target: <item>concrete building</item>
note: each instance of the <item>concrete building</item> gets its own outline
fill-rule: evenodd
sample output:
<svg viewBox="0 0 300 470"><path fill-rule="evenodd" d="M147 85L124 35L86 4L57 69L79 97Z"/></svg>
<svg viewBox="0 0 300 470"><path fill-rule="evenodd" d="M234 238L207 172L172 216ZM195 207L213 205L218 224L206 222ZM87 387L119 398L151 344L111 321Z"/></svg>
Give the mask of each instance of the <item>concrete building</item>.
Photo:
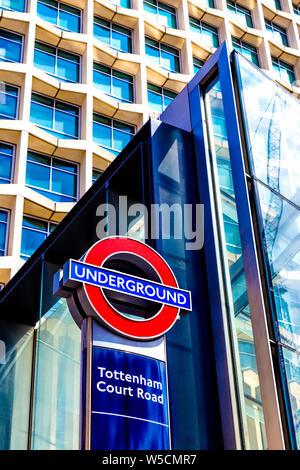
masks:
<svg viewBox="0 0 300 470"><path fill-rule="evenodd" d="M296 83L300 76L300 4L287 0L256 0L235 2L222 0L182 0L159 2L155 0L89 0L0 0L0 78L1 82L0 125L1 152L0 157L0 211L0 282L5 285L27 259L86 191L132 137L150 117L156 117L185 86L221 43L226 40L229 48L237 49L296 96L300 91Z"/></svg>

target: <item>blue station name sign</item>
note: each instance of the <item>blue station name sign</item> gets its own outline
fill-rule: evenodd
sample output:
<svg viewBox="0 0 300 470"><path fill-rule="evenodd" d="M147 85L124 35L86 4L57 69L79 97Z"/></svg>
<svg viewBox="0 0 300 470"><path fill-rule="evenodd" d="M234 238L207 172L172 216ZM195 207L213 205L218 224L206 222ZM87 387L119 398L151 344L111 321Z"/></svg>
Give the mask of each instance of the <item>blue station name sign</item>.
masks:
<svg viewBox="0 0 300 470"><path fill-rule="evenodd" d="M71 259L64 265L63 274L63 285L66 287L70 286L74 288L74 282L79 283L84 283L98 287L112 290L120 293L137 297L178 308L191 311L191 295L189 291L178 289L134 276L126 274L113 270L95 266Z"/></svg>

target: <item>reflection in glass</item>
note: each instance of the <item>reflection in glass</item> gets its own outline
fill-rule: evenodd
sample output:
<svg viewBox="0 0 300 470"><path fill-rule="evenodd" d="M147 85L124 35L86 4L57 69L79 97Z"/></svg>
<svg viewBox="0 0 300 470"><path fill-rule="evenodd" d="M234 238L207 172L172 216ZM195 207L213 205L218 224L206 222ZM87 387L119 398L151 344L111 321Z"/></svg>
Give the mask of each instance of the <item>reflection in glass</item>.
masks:
<svg viewBox="0 0 300 470"><path fill-rule="evenodd" d="M39 326L37 368L35 399L35 407L32 448L45 450L58 449L77 449L79 444L79 427L80 363L80 330L70 315L65 299L61 299L43 316Z"/></svg>
<svg viewBox="0 0 300 470"><path fill-rule="evenodd" d="M238 380L244 436L246 448L253 449L262 449L267 447L258 373L254 348L254 344L250 313L248 303L248 298L241 246L231 167L221 88L218 80L206 91L206 106L211 125L211 139L219 183L219 192L222 212L219 216L223 225L226 247L223 255L224 259L225 269L228 273L230 284L225 287L228 291L228 301L232 319L233 346L236 342L239 348L235 352L235 361L237 372L237 377L241 378L242 383Z"/></svg>
<svg viewBox="0 0 300 470"><path fill-rule="evenodd" d="M282 351L283 355L286 374L286 380L287 380L293 419L296 437L297 446L300 448L300 357L299 353L286 348L282 346Z"/></svg>

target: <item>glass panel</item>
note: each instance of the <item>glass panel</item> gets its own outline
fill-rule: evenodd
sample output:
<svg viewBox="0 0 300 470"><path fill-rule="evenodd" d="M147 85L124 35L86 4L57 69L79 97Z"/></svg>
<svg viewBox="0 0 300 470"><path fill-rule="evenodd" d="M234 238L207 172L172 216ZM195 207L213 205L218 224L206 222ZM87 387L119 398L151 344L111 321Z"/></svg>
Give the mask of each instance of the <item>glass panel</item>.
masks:
<svg viewBox="0 0 300 470"><path fill-rule="evenodd" d="M122 51L131 53L132 51L131 36L132 35L128 36L128 32L126 35L119 31L117 30L121 28L114 25L113 26L111 42L111 46L116 49Z"/></svg>
<svg viewBox="0 0 300 470"><path fill-rule="evenodd" d="M111 127L108 127L94 121L93 124L93 140L100 145L106 147L111 148L112 146L112 132Z"/></svg>
<svg viewBox="0 0 300 470"><path fill-rule="evenodd" d="M206 93L206 103L208 115L211 123L211 137L219 186L217 186L221 204L219 217L224 231L224 239L225 245L223 255L224 266L230 283L225 287L228 291L229 315L231 319L231 329L235 358L235 363L237 374L237 384L239 391L243 431L246 448L253 449L262 449L267 447L264 425L264 421L260 393L259 381L255 354L251 318L248 303L247 289L244 270L234 190L231 177L231 167L221 89L219 81L216 81Z"/></svg>
<svg viewBox="0 0 300 470"><path fill-rule="evenodd" d="M163 110L163 102L162 95L160 95L149 90L148 91L148 103L151 108L152 109L157 112L161 113Z"/></svg>
<svg viewBox="0 0 300 470"><path fill-rule="evenodd" d="M9 183L11 182L12 174L12 165L13 151L13 147L11 146L6 145L0 142L0 184L3 183Z"/></svg>
<svg viewBox="0 0 300 470"><path fill-rule="evenodd" d="M67 31L78 32L78 34L81 30L80 19L80 12L81 11L77 10L77 14L70 14L69 12L65 11L63 11L67 9L64 6L64 10L61 9L59 13L59 26L64 29L69 30ZM75 11L74 7L71 9Z"/></svg>
<svg viewBox="0 0 300 470"><path fill-rule="evenodd" d="M115 77L113 77L113 96L114 96L120 99L131 102L133 101L133 88L132 84L127 81L125 81Z"/></svg>
<svg viewBox="0 0 300 470"><path fill-rule="evenodd" d="M17 112L17 105L18 89L12 86L6 84L2 84L0 91L0 119L15 119Z"/></svg>
<svg viewBox="0 0 300 470"><path fill-rule="evenodd" d="M77 116L73 116L64 112L60 110L56 109L55 112L55 122L54 126L56 131L61 132L63 135L60 137L66 136L66 138L73 137L77 137L78 135L78 120Z"/></svg>
<svg viewBox="0 0 300 470"><path fill-rule="evenodd" d="M39 325L38 338L37 371L35 398L35 407L32 449L63 449L70 450L78 448L79 436L80 364L80 330L74 322L69 312L65 299L60 299L42 318Z"/></svg>
<svg viewBox="0 0 300 470"><path fill-rule="evenodd" d="M34 65L38 68L48 73L55 75L56 70L55 68L56 64L56 60L55 55L52 55L36 48L35 47L34 54Z"/></svg>
<svg viewBox="0 0 300 470"><path fill-rule="evenodd" d="M109 22L105 22L108 23L108 26L100 24L101 20L97 18L95 18L94 27L94 36L101 41L107 44L110 44L111 39Z"/></svg>
<svg viewBox="0 0 300 470"><path fill-rule="evenodd" d="M292 418L294 426L296 436L296 440L298 449L300 448L300 357L299 353L290 350L284 347L282 347L283 356L287 383L289 392L290 404L292 414Z"/></svg>
<svg viewBox="0 0 300 470"><path fill-rule="evenodd" d="M105 93L110 95L112 94L111 83L111 76L94 69L93 74L93 78L94 86L99 89Z"/></svg>
<svg viewBox="0 0 300 470"><path fill-rule="evenodd" d="M57 24L58 18L58 13L57 9L50 5L45 4L40 1L38 1L37 6L37 14L43 19L53 24Z"/></svg>
<svg viewBox="0 0 300 470"><path fill-rule="evenodd" d="M42 126L50 129L53 128L53 120L54 110L51 108L32 101L31 104L30 117L30 121L40 126Z"/></svg>
<svg viewBox="0 0 300 470"><path fill-rule="evenodd" d="M33 163L33 162L28 161L27 163L26 170L26 183L27 185L34 186L45 189L49 189L50 185L50 168L48 167Z"/></svg>
<svg viewBox="0 0 300 470"><path fill-rule="evenodd" d="M0 320L0 339L5 345L5 358L1 357L0 364L0 446L1 450L26 450L28 441L29 411L30 402L31 384L32 355L33 347L33 328L25 325L10 323Z"/></svg>
<svg viewBox="0 0 300 470"><path fill-rule="evenodd" d="M18 35L8 31L4 30L0 30L0 58L3 60L15 62L21 62L22 42L22 37Z"/></svg>
<svg viewBox="0 0 300 470"><path fill-rule="evenodd" d="M61 57L58 57L57 60L57 73L56 71L57 76L62 78L67 81L75 82L79 82L79 64L73 61L67 60Z"/></svg>
<svg viewBox="0 0 300 470"><path fill-rule="evenodd" d="M4 9L17 11L22 12L26 11L25 10L25 1L27 0L1 0L0 3L0 8Z"/></svg>
<svg viewBox="0 0 300 470"><path fill-rule="evenodd" d="M127 144L131 139L132 137L131 135L115 129L113 131L113 146L114 150L121 151Z"/></svg>
<svg viewBox="0 0 300 470"><path fill-rule="evenodd" d="M58 192L58 193L66 195L75 197L77 192L77 177L74 175L54 169L52 171L52 191Z"/></svg>
<svg viewBox="0 0 300 470"><path fill-rule="evenodd" d="M23 227L22 230L21 255L25 257L30 257L46 238L47 234L40 232L36 231Z"/></svg>
<svg viewBox="0 0 300 470"><path fill-rule="evenodd" d="M296 204L300 206L300 192L299 188L300 174L299 158L300 148L299 102L273 81L269 79L240 56L237 57L239 72L240 90L243 106L252 170L256 177L266 184L272 189L289 199ZM287 118L290 125L286 126Z"/></svg>

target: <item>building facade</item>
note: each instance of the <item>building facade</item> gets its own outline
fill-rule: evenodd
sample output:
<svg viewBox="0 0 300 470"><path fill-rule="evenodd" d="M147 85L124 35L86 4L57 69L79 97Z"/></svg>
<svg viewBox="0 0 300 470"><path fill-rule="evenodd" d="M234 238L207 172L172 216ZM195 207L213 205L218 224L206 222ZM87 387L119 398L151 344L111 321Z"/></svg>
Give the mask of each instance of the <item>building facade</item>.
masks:
<svg viewBox="0 0 300 470"><path fill-rule="evenodd" d="M299 53L300 6L291 0L254 0L250 2L217 0L159 2L155 0L121 0L111 1L1 0L0 36L1 40L0 79L2 84L1 95L0 131L1 151L0 182L1 198L0 283L5 284L16 272L132 137L149 118L160 114L198 71L221 43L226 39L229 49L236 49L295 95L300 92L296 82L300 78Z"/></svg>

